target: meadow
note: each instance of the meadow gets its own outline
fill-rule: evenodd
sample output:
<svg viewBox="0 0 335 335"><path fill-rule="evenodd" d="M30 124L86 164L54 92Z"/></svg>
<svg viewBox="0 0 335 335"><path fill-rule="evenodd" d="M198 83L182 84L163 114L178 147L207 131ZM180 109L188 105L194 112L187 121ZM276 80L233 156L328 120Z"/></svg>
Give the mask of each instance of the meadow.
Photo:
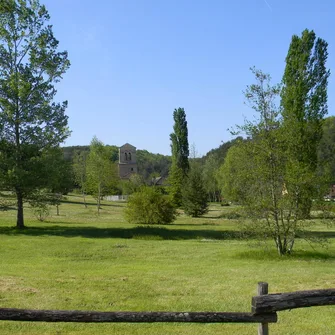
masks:
<svg viewBox="0 0 335 335"><path fill-rule="evenodd" d="M81 198L70 194L60 207L60 215L56 216L56 209L52 207L52 215L44 222L38 221L28 207L25 211L26 229L19 231L14 228L16 210L0 211L0 306L10 308L113 311L198 311L249 312L251 308L251 297L256 294L257 281L268 281L270 293L312 289L335 288L335 229L318 224L311 226L311 234L323 234L329 238L327 249L316 245L313 249L308 242L302 239L297 240L294 254L288 257L278 257L271 242L259 247L251 240L241 240L233 207L222 207L216 204L211 205L209 213L201 218L190 218L181 213L173 224L162 226L137 226L127 223L123 217L125 203L103 202L100 217L91 198L87 209L81 202ZM139 334L208 334L257 334L257 324L178 324L174 323L132 324L100 324L21 322L0 321L0 334ZM335 305L278 312L278 324L270 324L270 334L298 334L329 335L335 333Z"/></svg>

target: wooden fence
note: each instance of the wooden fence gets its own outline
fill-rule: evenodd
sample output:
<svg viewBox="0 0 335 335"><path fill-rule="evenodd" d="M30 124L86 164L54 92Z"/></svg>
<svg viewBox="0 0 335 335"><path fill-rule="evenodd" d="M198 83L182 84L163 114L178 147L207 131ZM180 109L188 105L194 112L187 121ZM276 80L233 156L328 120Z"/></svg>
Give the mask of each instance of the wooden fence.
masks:
<svg viewBox="0 0 335 335"><path fill-rule="evenodd" d="M269 334L268 324L277 322L277 312L289 309L318 306L331 305L335 305L335 289L301 291L286 293L268 294L268 284L261 281L258 285L258 295L252 298L251 313L202 312L105 312L83 311L32 310L5 308L0 308L0 320L22 321L65 322L80 322L85 323L112 322L141 323L166 322L209 323L259 323L258 330L258 335L265 335Z"/></svg>

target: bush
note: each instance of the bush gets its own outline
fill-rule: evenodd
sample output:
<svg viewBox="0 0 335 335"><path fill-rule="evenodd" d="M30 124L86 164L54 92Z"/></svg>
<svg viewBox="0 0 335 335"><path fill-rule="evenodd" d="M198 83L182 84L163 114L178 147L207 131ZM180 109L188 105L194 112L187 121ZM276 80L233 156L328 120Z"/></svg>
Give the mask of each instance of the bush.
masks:
<svg viewBox="0 0 335 335"><path fill-rule="evenodd" d="M50 209L48 204L44 203L40 203L33 206L33 212L35 216L38 220L42 222L46 220L46 219L50 214Z"/></svg>
<svg viewBox="0 0 335 335"><path fill-rule="evenodd" d="M164 195L157 189L155 187L143 186L140 190L132 194L129 198L127 206L125 210L125 216L127 221L131 223L140 224L168 224L174 221L176 217L176 210L173 205L172 202L168 196Z"/></svg>
<svg viewBox="0 0 335 335"><path fill-rule="evenodd" d="M40 221L45 221L46 219L50 214L50 205L53 204L53 197L46 189L42 189L35 192L35 193L31 194L31 198L29 199L29 203L36 218Z"/></svg>

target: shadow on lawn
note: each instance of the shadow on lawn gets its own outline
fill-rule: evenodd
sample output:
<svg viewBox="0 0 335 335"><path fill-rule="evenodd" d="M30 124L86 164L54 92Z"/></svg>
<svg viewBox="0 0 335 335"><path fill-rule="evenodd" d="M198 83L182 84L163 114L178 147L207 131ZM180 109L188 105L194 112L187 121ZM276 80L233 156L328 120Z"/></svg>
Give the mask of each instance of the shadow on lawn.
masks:
<svg viewBox="0 0 335 335"><path fill-rule="evenodd" d="M84 205L83 201L79 201L73 200L63 199L65 200L61 200L61 203L68 204L78 204L84 206ZM106 207L104 206L111 207L125 207L117 203L102 203L101 206L101 208ZM92 207L97 207L97 204L95 203L90 202L86 202L86 205L89 207L94 206Z"/></svg>
<svg viewBox="0 0 335 335"><path fill-rule="evenodd" d="M271 260L282 261L292 260L296 259L300 261L302 260L309 261L329 261L327 260L334 261L335 259L335 255L327 250L326 248L323 248L323 251L313 250L293 250L293 253L289 255L281 256L276 252L273 247L273 249L269 250L268 249L258 250L255 249L253 250L241 252L237 254L237 257L241 259L245 259L263 261Z"/></svg>
<svg viewBox="0 0 335 335"><path fill-rule="evenodd" d="M240 239L241 236L239 232L235 231L196 230L171 229L160 227L141 226L130 228L107 228L85 227L67 227L55 225L51 227L28 227L22 230L18 230L14 227L0 227L0 234L9 235L43 236L49 235L50 236L76 237L97 238L121 238L130 239L134 238L147 239L178 240L201 239L223 240L228 239Z"/></svg>

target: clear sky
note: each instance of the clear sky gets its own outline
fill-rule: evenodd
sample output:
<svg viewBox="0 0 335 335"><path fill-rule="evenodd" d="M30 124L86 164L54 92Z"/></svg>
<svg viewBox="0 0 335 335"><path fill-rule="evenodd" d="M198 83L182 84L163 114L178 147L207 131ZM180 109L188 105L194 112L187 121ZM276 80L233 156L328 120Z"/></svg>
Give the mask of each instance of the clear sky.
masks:
<svg viewBox="0 0 335 335"><path fill-rule="evenodd" d="M170 135L173 127L173 110L181 106L185 109L188 123L189 143L194 145L201 156L232 137L227 129L243 122L244 118L252 119L254 113L244 105L243 89L254 80L249 68L253 66L271 74L274 83L281 81L285 65L285 59L293 33L299 35L305 28L313 29L317 35L328 42L328 67L332 70L335 66L335 0L82 0L39 0L48 8L56 37L60 42L60 50L68 50L72 66L58 85L57 100L69 100L69 124L72 134L65 145L88 145L94 135L106 144L119 146L128 142L140 149L145 149L153 153L170 154ZM330 116L335 114L335 79L331 76L328 91Z"/></svg>

